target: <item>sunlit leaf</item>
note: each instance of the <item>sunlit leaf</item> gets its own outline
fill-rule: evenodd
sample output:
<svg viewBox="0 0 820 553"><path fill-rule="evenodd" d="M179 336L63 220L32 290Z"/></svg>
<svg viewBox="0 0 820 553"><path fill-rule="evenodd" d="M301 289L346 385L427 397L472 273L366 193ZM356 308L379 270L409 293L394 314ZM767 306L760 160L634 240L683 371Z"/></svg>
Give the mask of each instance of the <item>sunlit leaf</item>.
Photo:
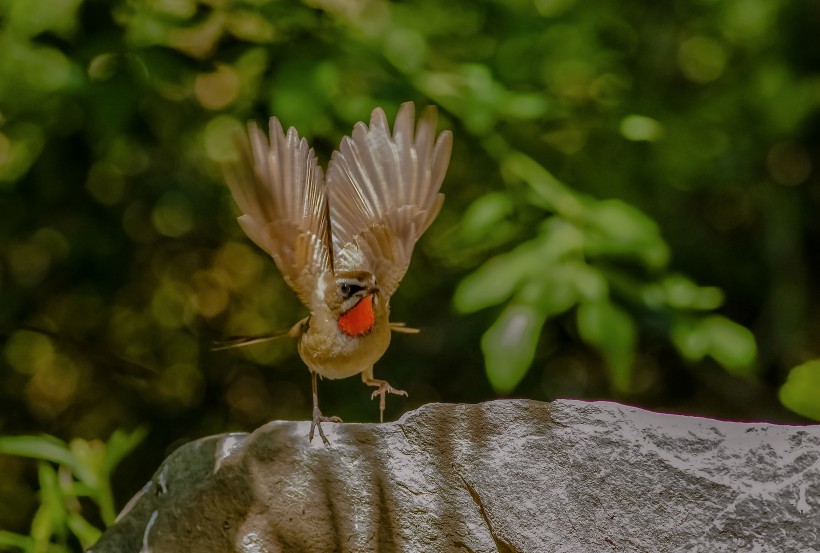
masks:
<svg viewBox="0 0 820 553"><path fill-rule="evenodd" d="M137 427L131 433L121 429L117 429L113 432L106 445L105 454L105 469L110 473L120 462L127 455L138 445L144 440L148 433L147 427Z"/></svg>
<svg viewBox="0 0 820 553"><path fill-rule="evenodd" d="M546 221L537 237L518 246L511 252L494 257L465 278L459 285L454 296L454 305L461 312L471 312L504 302L508 299L528 280L539 282L551 277L555 270L554 265L564 259L579 256L582 242L581 235L575 226L557 217L553 217Z"/></svg>
<svg viewBox="0 0 820 553"><path fill-rule="evenodd" d="M710 356L728 371L739 376L751 376L755 370L754 363L757 351L756 342L752 333L746 328L722 316L715 315L692 321L683 321L676 324L672 333L673 343L684 356L694 361L700 360L706 356Z"/></svg>
<svg viewBox="0 0 820 553"><path fill-rule="evenodd" d="M486 372L491 385L496 392L502 394L510 393L520 383L532 363L541 328L545 319L544 314L528 305L513 304L506 307L499 317L482 337L481 344L485 359Z"/></svg>
<svg viewBox="0 0 820 553"><path fill-rule="evenodd" d="M69 446L74 457L73 470L76 477L82 482L94 490L99 489L101 480L106 476L102 474L102 468L104 463L105 453L103 444L98 441L88 441L83 439L75 438L70 442Z"/></svg>
<svg viewBox="0 0 820 553"><path fill-rule="evenodd" d="M32 521L31 534L35 542L35 550L42 551L46 550L54 535L64 534L66 511L56 472L50 464L40 461L38 465L38 470L41 504Z"/></svg>
<svg viewBox="0 0 820 553"><path fill-rule="evenodd" d="M461 241L471 244L479 241L486 240L497 234L498 226L513 212L513 202L508 194L497 192L491 192L475 200L467 209L461 219L459 234Z"/></svg>
<svg viewBox="0 0 820 553"><path fill-rule="evenodd" d="M33 540L31 537L2 530L0 530L0 550L5 550L9 549L13 551L20 550L25 551L29 551L33 549Z"/></svg>
<svg viewBox="0 0 820 553"><path fill-rule="evenodd" d="M680 274L673 274L664 278L660 284L662 292L665 297L665 303L671 307L682 309L704 310L704 311L716 309L723 303L723 294L721 290L715 287L700 287L690 279Z"/></svg>
<svg viewBox="0 0 820 553"><path fill-rule="evenodd" d="M572 221L584 214L584 205L578 196L556 178L545 168L535 160L519 152L509 152L503 161L502 172L511 180L521 179L529 185L533 193L533 202L543 208L557 213Z"/></svg>
<svg viewBox="0 0 820 553"><path fill-rule="evenodd" d="M809 418L820 421L820 359L814 359L793 368L790 372L785 383L781 387L779 391L779 398L783 405L796 413Z"/></svg>
<svg viewBox="0 0 820 553"><path fill-rule="evenodd" d="M575 278L579 264L573 263L561 263L552 266L522 287L516 295L515 302L532 306L548 318L566 312L578 302L578 293Z"/></svg>
<svg viewBox="0 0 820 553"><path fill-rule="evenodd" d="M103 532L91 524L78 513L73 512L68 514L67 520L67 524L72 533L77 537L84 548L88 548L98 541Z"/></svg>
<svg viewBox="0 0 820 553"><path fill-rule="evenodd" d="M454 297L454 305L460 312L473 312L502 302L510 298L515 291L526 278L545 265L539 254L539 244L535 241L529 241L519 246L511 252L494 257L480 267L476 271L464 278L457 288Z"/></svg>
<svg viewBox="0 0 820 553"><path fill-rule="evenodd" d="M580 335L584 341L598 350L606 363L613 387L619 391L627 391L631 388L632 368L635 353L637 332L634 321L628 313L607 300L581 303L577 313L578 329Z"/></svg>
<svg viewBox="0 0 820 553"><path fill-rule="evenodd" d="M74 458L67 444L55 438L48 436L2 436L0 439L0 453L27 457L45 460L73 466Z"/></svg>
<svg viewBox="0 0 820 553"><path fill-rule="evenodd" d="M613 257L629 257L640 261L649 268L657 269L665 266L668 262L670 254L668 246L661 236L658 226L653 220L636 208L619 200L589 202L586 213L585 242L585 251L590 255Z"/></svg>

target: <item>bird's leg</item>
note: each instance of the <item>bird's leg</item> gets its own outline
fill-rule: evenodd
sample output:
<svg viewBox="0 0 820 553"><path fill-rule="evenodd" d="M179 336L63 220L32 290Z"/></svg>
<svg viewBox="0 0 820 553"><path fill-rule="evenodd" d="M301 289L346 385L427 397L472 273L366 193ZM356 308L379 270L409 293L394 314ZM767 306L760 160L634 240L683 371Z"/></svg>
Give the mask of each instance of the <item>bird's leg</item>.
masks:
<svg viewBox="0 0 820 553"><path fill-rule="evenodd" d="M341 423L342 421L338 416L331 416L329 417L323 416L318 406L317 381L317 373L311 371L312 382L313 414L311 426L309 433L309 441L312 441L314 434L314 429L318 429L319 434L324 444L329 445L330 443L323 431L321 426L321 422L326 422Z"/></svg>
<svg viewBox="0 0 820 553"><path fill-rule="evenodd" d="M387 393L390 393L406 397L408 395L406 391L394 388L386 381L384 380L374 378L373 371L373 367L372 366L361 373L362 375L362 381L367 385L377 387L377 389L372 393L371 398L372 399L378 395L380 398L379 404L380 408L380 422L383 422L383 415L385 408L385 398Z"/></svg>

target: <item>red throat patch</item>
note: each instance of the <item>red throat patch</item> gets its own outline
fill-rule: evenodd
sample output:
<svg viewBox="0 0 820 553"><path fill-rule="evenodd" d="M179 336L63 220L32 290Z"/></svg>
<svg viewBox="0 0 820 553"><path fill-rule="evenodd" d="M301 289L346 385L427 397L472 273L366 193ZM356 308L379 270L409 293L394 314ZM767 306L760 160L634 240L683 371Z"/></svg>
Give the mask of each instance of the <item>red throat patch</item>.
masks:
<svg viewBox="0 0 820 553"><path fill-rule="evenodd" d="M368 333L372 330L375 320L375 315L373 310L372 299L372 295L366 295L356 305L341 316L338 321L338 328L345 334L352 337L361 336Z"/></svg>

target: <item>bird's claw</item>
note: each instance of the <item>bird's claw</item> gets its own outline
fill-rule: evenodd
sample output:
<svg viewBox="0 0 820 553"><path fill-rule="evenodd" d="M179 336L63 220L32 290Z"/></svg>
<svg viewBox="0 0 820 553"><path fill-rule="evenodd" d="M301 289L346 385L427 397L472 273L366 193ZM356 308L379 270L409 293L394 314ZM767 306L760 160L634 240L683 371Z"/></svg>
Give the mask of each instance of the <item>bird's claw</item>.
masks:
<svg viewBox="0 0 820 553"><path fill-rule="evenodd" d="M375 399L376 396L379 396L380 417L380 422L383 422L383 415L386 404L386 395L388 393L400 396L408 396L408 392L392 387L388 382L384 381L379 384L377 389L371 394L371 399Z"/></svg>
<svg viewBox="0 0 820 553"><path fill-rule="evenodd" d="M321 425L322 422L340 423L343 422L341 418L337 416L324 416L318 408L314 406L313 417L309 434L309 441L312 442L314 435L314 430L317 429L320 437L325 445L329 445L330 443L323 431Z"/></svg>

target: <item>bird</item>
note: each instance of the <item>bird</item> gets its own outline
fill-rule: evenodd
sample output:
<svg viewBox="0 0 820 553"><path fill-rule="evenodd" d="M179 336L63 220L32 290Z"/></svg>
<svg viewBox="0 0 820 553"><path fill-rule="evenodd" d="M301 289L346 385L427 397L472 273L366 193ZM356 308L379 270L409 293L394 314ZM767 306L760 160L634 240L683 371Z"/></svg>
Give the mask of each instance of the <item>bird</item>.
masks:
<svg viewBox="0 0 820 553"><path fill-rule="evenodd" d="M375 387L370 399L379 397L380 419L383 423L386 394L406 396L406 392L374 376L373 367L389 347L392 332L418 333L404 324L390 321L390 300L409 267L414 245L438 215L445 197L440 191L450 161L453 139L452 130L437 132L437 107L427 106L416 121L414 103L407 102L400 105L391 131L383 108L372 110L369 126L360 120L331 156L325 176L313 149L293 126L285 132L278 117L270 117L267 136L253 120L236 138L237 158L224 166L225 180L241 212L238 223L252 241L272 258L287 283L311 313L295 324L286 335L298 339L298 353L311 374L313 410L308 440L312 441L316 429L325 445L330 443L322 429L321 422L342 422L339 417L323 415L318 405L317 378L338 379L359 375L365 385ZM277 336L267 335L233 339L217 349L254 344Z"/></svg>

